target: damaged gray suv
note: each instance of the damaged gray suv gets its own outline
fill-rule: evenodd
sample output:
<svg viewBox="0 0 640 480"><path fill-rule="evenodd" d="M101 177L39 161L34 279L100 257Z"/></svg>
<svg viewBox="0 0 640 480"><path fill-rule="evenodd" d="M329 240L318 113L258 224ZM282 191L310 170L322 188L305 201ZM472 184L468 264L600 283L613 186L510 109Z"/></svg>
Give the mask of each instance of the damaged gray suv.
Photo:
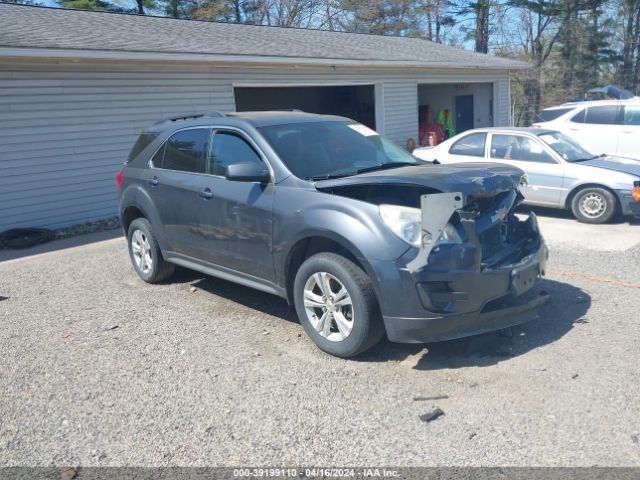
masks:
<svg viewBox="0 0 640 480"><path fill-rule="evenodd" d="M493 164L433 165L417 159L368 128L347 118L292 112L249 112L222 114L215 112L168 119L143 131L118 177L119 209L132 263L141 279L152 284L168 279L178 265L283 297L294 306L305 331L321 350L342 357L354 356L375 345L385 333L391 341L409 343L447 340L499 329L532 320L549 297L536 288L549 256L533 215L522 221L513 212L523 198L519 191L524 172L512 167Z"/></svg>

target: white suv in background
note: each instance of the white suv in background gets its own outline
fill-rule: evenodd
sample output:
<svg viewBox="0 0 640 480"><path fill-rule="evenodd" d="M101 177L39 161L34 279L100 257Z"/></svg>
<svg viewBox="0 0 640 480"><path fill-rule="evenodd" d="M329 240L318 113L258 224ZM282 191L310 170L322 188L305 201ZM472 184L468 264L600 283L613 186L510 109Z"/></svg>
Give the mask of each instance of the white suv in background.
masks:
<svg viewBox="0 0 640 480"><path fill-rule="evenodd" d="M540 115L541 122L533 123L533 127L537 127L559 131L571 137L593 154L605 154L640 159L640 97L635 97L627 100L603 100L569 103L546 109Z"/></svg>

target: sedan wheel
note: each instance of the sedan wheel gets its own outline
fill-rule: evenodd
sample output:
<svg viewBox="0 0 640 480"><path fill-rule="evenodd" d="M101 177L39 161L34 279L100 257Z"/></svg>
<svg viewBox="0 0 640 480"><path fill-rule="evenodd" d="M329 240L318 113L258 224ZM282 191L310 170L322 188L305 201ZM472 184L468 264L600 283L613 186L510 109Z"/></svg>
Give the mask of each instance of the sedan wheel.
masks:
<svg viewBox="0 0 640 480"><path fill-rule="evenodd" d="M580 201L580 209L582 214L592 219L596 219L600 217L605 212L606 208L606 200L599 194L593 192L583 196Z"/></svg>
<svg viewBox="0 0 640 480"><path fill-rule="evenodd" d="M334 276L326 272L318 272L309 277L305 284L304 291L304 304L307 317L314 329L323 337L332 342L342 341L350 335L355 319L352 299L346 287Z"/></svg>
<svg viewBox="0 0 640 480"><path fill-rule="evenodd" d="M614 216L617 206L616 200L612 193L604 188L594 187L588 187L576 193L572 201L571 207L576 218L580 221L586 223L600 224L608 221Z"/></svg>

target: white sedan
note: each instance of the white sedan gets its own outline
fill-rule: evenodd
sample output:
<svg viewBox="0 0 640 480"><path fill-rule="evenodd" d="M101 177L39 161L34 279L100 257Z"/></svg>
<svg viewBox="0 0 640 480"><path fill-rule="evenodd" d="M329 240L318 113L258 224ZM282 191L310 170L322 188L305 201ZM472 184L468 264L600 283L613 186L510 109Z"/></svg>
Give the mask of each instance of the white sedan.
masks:
<svg viewBox="0 0 640 480"><path fill-rule="evenodd" d="M496 127L466 131L434 147L424 147L414 150L413 156L436 163L483 162L504 163L518 167L527 174L528 184L521 189L527 204L549 207L570 209L578 220L587 223L603 223L609 221L618 212L624 215L640 215L640 161L631 159L591 154L570 138L559 132L537 128Z"/></svg>

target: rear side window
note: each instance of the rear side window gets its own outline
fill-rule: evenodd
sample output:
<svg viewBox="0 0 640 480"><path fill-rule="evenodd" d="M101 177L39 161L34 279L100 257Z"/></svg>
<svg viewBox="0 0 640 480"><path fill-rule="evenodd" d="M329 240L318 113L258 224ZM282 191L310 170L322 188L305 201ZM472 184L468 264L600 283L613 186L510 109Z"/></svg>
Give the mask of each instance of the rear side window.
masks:
<svg viewBox="0 0 640 480"><path fill-rule="evenodd" d="M209 156L209 174L223 176L226 174L226 167L235 163L255 163L263 165L258 155L250 145L243 139L239 136L231 133L223 132L218 132L213 136Z"/></svg>
<svg viewBox="0 0 640 480"><path fill-rule="evenodd" d="M464 137L454 143L449 151L450 154L480 157L484 157L485 144L487 133L476 133Z"/></svg>
<svg viewBox="0 0 640 480"><path fill-rule="evenodd" d="M578 123L585 123L585 117L586 109L581 109L577 114L570 118L571 122Z"/></svg>
<svg viewBox="0 0 640 480"><path fill-rule="evenodd" d="M572 107L568 108L564 108L552 109L543 110L539 116L539 122L546 122L554 120L559 117L571 111L574 108Z"/></svg>
<svg viewBox="0 0 640 480"><path fill-rule="evenodd" d="M148 146L153 142L158 135L157 133L143 132L138 138L131 151L128 156L127 163L131 162L133 160Z"/></svg>
<svg viewBox="0 0 640 480"><path fill-rule="evenodd" d="M640 106L626 106L624 112L624 125L640 126Z"/></svg>
<svg viewBox="0 0 640 480"><path fill-rule="evenodd" d="M544 163L556 163L540 144L529 138L518 135L508 135L494 134L492 137L490 153L492 158L499 159L522 161Z"/></svg>
<svg viewBox="0 0 640 480"><path fill-rule="evenodd" d="M590 124L611 125L618 125L622 123L622 106L603 106L589 107L581 112L582 115L578 114L572 118L573 122Z"/></svg>
<svg viewBox="0 0 640 480"><path fill-rule="evenodd" d="M187 172L198 173L206 173L206 155L208 142L211 130L202 128L184 130L176 133L169 138L165 144L162 164L162 168ZM154 158L154 164L158 167L158 161Z"/></svg>

